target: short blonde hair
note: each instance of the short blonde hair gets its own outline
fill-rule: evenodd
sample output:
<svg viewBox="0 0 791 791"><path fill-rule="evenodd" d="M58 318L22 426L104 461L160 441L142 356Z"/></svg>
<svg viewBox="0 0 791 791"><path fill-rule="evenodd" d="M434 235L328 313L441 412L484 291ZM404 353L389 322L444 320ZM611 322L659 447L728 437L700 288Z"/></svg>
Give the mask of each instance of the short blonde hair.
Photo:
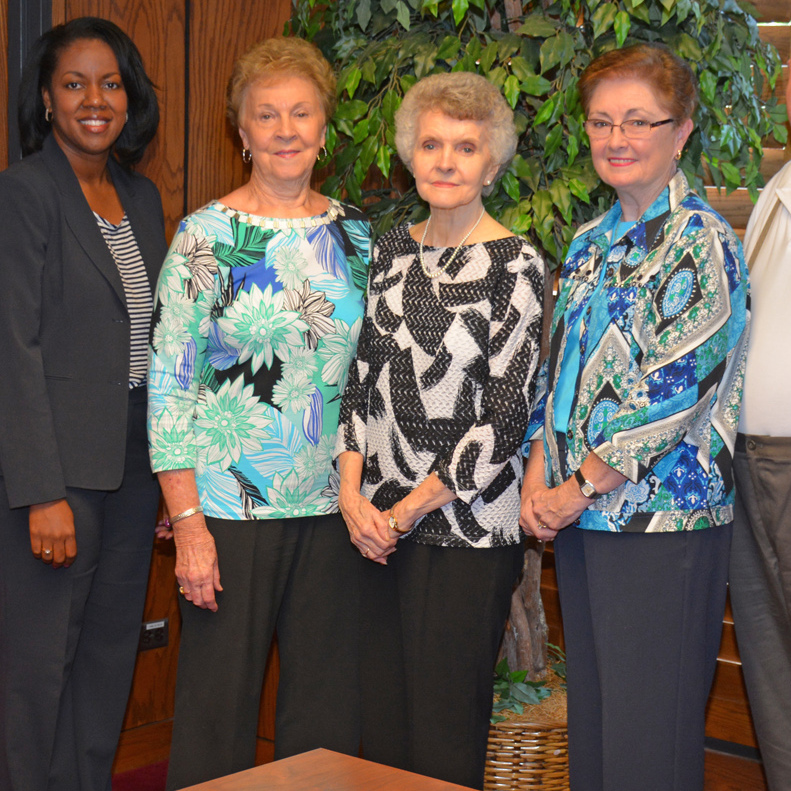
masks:
<svg viewBox="0 0 791 791"><path fill-rule="evenodd" d="M237 60L228 84L227 97L227 115L232 124L238 128L240 112L248 89L254 83L276 75L297 76L308 80L315 86L322 103L326 122L332 117L336 106L336 79L331 66L315 45L298 37L279 37L265 40L254 45Z"/></svg>
<svg viewBox="0 0 791 791"><path fill-rule="evenodd" d="M395 143L400 157L411 172L413 154L416 145L420 116L427 111L439 111L453 119L479 121L485 124L488 146L494 163L498 168L494 181L500 178L508 167L516 151L517 139L513 111L499 90L484 77L470 72L453 72L431 75L421 80L408 90L395 116ZM490 194L494 188L494 183L482 189L485 195Z"/></svg>

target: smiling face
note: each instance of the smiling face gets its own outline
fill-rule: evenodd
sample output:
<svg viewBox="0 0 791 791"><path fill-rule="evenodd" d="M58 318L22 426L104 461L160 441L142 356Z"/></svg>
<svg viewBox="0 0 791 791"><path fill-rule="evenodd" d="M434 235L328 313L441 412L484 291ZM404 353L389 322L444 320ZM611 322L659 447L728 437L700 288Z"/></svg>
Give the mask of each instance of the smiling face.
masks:
<svg viewBox="0 0 791 791"><path fill-rule="evenodd" d="M298 182L309 180L320 149L324 145L326 126L322 102L316 87L307 79L296 76L275 76L267 80L254 83L248 88L242 104L242 112L239 119L239 133L245 147L251 151L253 166L253 177L276 182Z"/></svg>
<svg viewBox="0 0 791 791"><path fill-rule="evenodd" d="M676 171L676 153L683 148L693 128L693 122L688 119L680 124L668 124L654 128L645 139L627 139L620 128L615 125L609 137L599 140L591 140L591 150L594 167L602 180L615 189L621 202L624 220L636 220L646 210L666 186ZM641 80L626 78L614 78L601 81L592 94L587 114L588 120L602 120L617 124L630 120L637 119L653 123L670 117L668 111L660 105L652 87Z"/></svg>
<svg viewBox="0 0 791 791"><path fill-rule="evenodd" d="M418 130L411 165L416 182L416 188L421 197L429 203L432 209L453 209L473 204L480 205L482 188L487 181L491 181L497 173L497 165L492 163L484 123L472 120L460 120L452 118L439 111L422 112L418 122Z"/></svg>
<svg viewBox="0 0 791 791"><path fill-rule="evenodd" d="M73 42L61 52L49 87L42 90L42 97L46 108L52 111L52 128L54 137L70 161L98 158L106 158L125 126L128 103L117 61L111 48L102 40L84 39Z"/></svg>

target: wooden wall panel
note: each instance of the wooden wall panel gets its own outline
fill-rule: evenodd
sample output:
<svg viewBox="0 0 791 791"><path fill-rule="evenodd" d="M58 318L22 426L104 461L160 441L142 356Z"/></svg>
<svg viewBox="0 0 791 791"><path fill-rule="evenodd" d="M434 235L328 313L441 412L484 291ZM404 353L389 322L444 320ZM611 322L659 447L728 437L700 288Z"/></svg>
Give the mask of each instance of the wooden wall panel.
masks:
<svg viewBox="0 0 791 791"><path fill-rule="evenodd" d="M251 4L212 0L192 0L190 7L189 91L190 96L187 193L187 211L193 211L212 199L222 197L245 181L250 176L240 160L241 146L236 132L225 118L225 90L235 59L254 43L263 39L282 34L284 24L291 16L290 0L273 0Z"/></svg>
<svg viewBox="0 0 791 791"><path fill-rule="evenodd" d="M778 51L783 62L786 63L791 53L791 31L787 26L775 24L760 24L759 28L761 39L774 45Z"/></svg>
<svg viewBox="0 0 791 791"><path fill-rule="evenodd" d="M791 21L791 4L786 0L752 0L751 4L756 10L756 19L760 22L779 22L786 23Z"/></svg>

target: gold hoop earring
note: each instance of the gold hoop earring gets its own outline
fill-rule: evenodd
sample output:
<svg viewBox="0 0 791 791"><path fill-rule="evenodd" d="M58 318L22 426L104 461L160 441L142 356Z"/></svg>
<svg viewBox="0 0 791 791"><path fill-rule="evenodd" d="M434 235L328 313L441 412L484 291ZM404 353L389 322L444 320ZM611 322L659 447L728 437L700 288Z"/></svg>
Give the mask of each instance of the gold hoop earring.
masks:
<svg viewBox="0 0 791 791"><path fill-rule="evenodd" d="M248 164L252 161L252 156L251 152L249 148L242 148L241 156L243 163Z"/></svg>
<svg viewBox="0 0 791 791"><path fill-rule="evenodd" d="M317 154L317 161L321 160L322 158L326 159L328 155L327 151L326 146L322 146L322 148L321 153Z"/></svg>
<svg viewBox="0 0 791 791"><path fill-rule="evenodd" d="M46 108L45 111L45 120L47 123L51 123L53 117L53 113L51 109L52 108Z"/></svg>

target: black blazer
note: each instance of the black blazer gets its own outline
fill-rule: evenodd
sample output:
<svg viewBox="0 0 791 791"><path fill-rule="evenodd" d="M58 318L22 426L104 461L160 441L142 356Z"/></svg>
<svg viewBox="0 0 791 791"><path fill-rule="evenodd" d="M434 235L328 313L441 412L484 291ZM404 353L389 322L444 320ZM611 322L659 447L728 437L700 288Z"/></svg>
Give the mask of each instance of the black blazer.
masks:
<svg viewBox="0 0 791 791"><path fill-rule="evenodd" d="M41 150L0 173L0 469L12 508L64 497L66 486L109 491L118 487L122 481L127 427L130 326L121 276L67 158L50 134ZM122 168L111 158L110 171L144 261L152 290L166 251L162 206L158 191L150 180Z"/></svg>

